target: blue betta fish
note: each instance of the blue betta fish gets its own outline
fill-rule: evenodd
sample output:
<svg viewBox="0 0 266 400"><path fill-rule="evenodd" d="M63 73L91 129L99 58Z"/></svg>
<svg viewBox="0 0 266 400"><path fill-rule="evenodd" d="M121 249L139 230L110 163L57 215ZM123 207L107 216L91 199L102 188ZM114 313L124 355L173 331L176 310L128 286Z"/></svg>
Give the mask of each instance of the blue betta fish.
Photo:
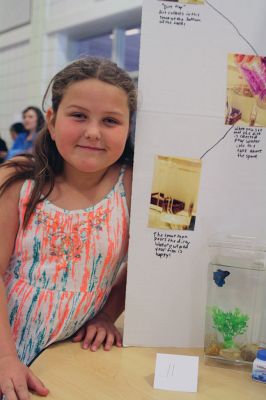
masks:
<svg viewBox="0 0 266 400"><path fill-rule="evenodd" d="M225 283L225 278L231 273L228 271L224 271L220 269L217 270L217 271L213 273L213 279L215 282L217 286L222 287Z"/></svg>

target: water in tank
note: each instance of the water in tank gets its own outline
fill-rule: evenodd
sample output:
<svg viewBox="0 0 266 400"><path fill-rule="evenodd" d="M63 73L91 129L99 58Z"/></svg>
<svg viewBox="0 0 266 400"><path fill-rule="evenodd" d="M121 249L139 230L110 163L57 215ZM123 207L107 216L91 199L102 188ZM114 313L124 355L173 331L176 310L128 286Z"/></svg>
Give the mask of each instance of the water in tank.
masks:
<svg viewBox="0 0 266 400"><path fill-rule="evenodd" d="M266 348L266 242L260 241L252 237L243 237L231 235L218 234L209 241L210 262L208 268L208 285L205 330L205 340L204 349L205 357L236 364L251 364L256 357L256 353L259 348Z"/></svg>

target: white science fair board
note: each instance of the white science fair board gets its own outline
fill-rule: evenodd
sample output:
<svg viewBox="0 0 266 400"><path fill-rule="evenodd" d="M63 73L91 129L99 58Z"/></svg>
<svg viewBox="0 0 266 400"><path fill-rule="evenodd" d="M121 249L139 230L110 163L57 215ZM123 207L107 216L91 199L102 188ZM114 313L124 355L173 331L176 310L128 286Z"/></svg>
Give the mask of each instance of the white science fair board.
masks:
<svg viewBox="0 0 266 400"><path fill-rule="evenodd" d="M204 337L205 309L207 291L208 245L209 238L217 232L266 238L265 214L266 194L265 170L266 158L266 0L198 0L176 1L144 0L141 33L141 47L138 89L139 94L136 130L135 153L126 303L124 334L124 345L153 346L202 347Z"/></svg>

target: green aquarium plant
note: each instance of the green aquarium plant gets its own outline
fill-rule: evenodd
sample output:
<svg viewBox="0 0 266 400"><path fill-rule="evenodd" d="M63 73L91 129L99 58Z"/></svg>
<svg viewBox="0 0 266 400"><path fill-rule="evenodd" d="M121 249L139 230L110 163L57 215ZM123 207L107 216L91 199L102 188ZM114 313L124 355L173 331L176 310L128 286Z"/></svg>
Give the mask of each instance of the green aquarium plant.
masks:
<svg viewBox="0 0 266 400"><path fill-rule="evenodd" d="M234 343L233 339L235 336L243 334L247 331L249 316L245 314L242 314L239 308L236 308L232 311L227 312L216 306L211 307L211 312L213 323L213 327L222 334L224 341L224 348L228 349L229 348L235 348L238 346Z"/></svg>

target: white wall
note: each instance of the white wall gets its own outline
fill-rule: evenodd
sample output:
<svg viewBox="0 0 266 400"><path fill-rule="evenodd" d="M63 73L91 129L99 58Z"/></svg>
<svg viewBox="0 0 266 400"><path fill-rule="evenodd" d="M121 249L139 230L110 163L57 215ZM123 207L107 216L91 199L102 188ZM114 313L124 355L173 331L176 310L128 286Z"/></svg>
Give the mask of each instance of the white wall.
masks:
<svg viewBox="0 0 266 400"><path fill-rule="evenodd" d="M28 75L29 63L29 42L25 42L1 50L0 57L1 62L0 75L0 127L1 125L0 132L2 136L10 140L8 132L9 126L20 118L20 111L25 108L25 106L28 102L29 95L28 94L29 79Z"/></svg>
<svg viewBox="0 0 266 400"><path fill-rule="evenodd" d="M128 24L136 22L137 19L140 24L140 11L142 4L142 0L74 0L50 0L48 9L47 28L47 32L52 32L67 29L73 34L78 36L83 33L85 36L89 34L107 32L114 24L118 24L121 27L128 26Z"/></svg>
<svg viewBox="0 0 266 400"><path fill-rule="evenodd" d="M2 32L25 24L30 22L30 0L0 0L0 11L1 9L0 18L0 32Z"/></svg>
<svg viewBox="0 0 266 400"><path fill-rule="evenodd" d="M67 63L70 44L73 39L91 36L110 31L116 26L129 27L135 24L140 24L140 20L142 0L32 0L31 15L31 20L29 24L8 31L0 34L0 134L10 144L10 139L8 129L10 125L21 117L21 112L27 105L34 105L41 107L42 97L48 83L54 74ZM11 20L13 25L20 25L20 19ZM18 10L21 5L21 0L16 0ZM13 8L15 8L14 0L13 1Z"/></svg>

